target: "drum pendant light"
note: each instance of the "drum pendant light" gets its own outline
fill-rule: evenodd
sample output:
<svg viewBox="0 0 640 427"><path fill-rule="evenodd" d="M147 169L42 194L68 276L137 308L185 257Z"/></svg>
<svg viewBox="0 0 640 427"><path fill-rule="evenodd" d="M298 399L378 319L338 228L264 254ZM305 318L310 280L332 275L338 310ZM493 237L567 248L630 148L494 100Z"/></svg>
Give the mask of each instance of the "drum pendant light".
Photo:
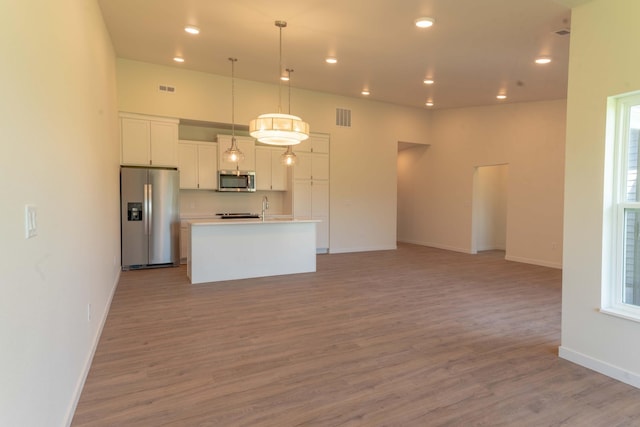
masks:
<svg viewBox="0 0 640 427"><path fill-rule="evenodd" d="M279 77L279 104L277 113L269 113L263 114L250 121L249 127L250 135L264 144L286 146L295 145L309 138L309 125L299 117L289 114L285 114L281 112L281 80ZM275 25L279 28L280 37L279 52L280 60L278 73L280 78L282 71L282 29L288 25L285 21L275 21Z"/></svg>

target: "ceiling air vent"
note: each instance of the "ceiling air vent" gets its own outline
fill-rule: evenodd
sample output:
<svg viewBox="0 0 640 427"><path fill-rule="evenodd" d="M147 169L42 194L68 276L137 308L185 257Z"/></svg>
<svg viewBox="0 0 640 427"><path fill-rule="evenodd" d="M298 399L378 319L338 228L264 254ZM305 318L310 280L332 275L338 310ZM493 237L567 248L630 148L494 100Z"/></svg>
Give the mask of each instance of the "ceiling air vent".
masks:
<svg viewBox="0 0 640 427"><path fill-rule="evenodd" d="M556 35L565 36L570 34L570 29L568 28L564 28L554 31Z"/></svg>
<svg viewBox="0 0 640 427"><path fill-rule="evenodd" d="M336 124L337 126L346 127L351 127L351 110L347 109L340 108L336 108Z"/></svg>
<svg viewBox="0 0 640 427"><path fill-rule="evenodd" d="M175 86L160 84L158 87L159 92L174 93L176 92L176 90Z"/></svg>

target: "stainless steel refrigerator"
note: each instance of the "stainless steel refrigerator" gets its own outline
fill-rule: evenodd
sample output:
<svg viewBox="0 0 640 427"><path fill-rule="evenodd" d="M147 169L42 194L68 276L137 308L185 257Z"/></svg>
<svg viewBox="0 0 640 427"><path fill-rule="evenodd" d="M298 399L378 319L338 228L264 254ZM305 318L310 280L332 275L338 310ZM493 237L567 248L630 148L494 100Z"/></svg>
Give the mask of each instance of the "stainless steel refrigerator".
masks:
<svg viewBox="0 0 640 427"><path fill-rule="evenodd" d="M180 227L179 210L179 172L175 169L161 168L127 167L122 166L120 171L121 193L121 237L122 269L143 268L179 265L179 231Z"/></svg>

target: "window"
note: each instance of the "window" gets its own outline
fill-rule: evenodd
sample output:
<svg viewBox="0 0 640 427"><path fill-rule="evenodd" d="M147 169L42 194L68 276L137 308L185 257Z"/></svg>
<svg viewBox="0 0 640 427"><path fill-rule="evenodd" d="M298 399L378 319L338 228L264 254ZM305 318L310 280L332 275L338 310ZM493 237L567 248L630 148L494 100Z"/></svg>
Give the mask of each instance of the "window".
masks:
<svg viewBox="0 0 640 427"><path fill-rule="evenodd" d="M603 304L603 311L640 321L640 190L638 186L638 172L640 168L639 144L640 128L640 94L630 94L615 99L615 119L614 156L613 178L612 205L612 253L615 260L612 264L613 271L609 281L605 281Z"/></svg>

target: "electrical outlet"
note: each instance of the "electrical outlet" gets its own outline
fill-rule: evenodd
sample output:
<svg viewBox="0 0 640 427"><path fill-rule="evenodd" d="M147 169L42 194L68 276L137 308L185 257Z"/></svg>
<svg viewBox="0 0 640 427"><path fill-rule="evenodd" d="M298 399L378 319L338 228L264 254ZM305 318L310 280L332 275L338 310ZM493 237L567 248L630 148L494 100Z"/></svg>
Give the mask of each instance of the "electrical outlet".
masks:
<svg viewBox="0 0 640 427"><path fill-rule="evenodd" d="M25 238L28 239L37 236L37 207L34 205L25 205Z"/></svg>

